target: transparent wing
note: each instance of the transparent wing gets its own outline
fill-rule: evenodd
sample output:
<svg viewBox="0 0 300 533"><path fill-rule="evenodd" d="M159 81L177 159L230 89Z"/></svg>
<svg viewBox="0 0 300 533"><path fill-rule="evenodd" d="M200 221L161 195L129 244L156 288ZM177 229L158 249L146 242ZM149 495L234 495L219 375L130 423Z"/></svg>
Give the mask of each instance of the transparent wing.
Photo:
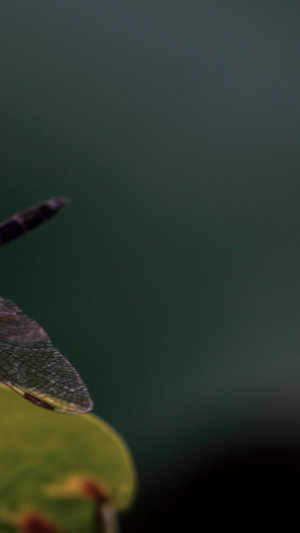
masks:
<svg viewBox="0 0 300 533"><path fill-rule="evenodd" d="M55 349L49 337L37 322L27 316L12 302L0 297L0 381L37 405L60 412L79 414L87 412L93 408L93 404L87 389L80 376L70 363L59 351Z"/></svg>

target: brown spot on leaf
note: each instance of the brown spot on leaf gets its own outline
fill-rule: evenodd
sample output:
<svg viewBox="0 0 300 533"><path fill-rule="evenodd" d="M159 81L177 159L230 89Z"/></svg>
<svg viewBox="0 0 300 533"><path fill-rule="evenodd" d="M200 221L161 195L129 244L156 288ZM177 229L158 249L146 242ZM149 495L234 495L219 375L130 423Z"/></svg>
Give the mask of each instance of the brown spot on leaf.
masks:
<svg viewBox="0 0 300 533"><path fill-rule="evenodd" d="M107 492L99 483L93 480L82 477L80 481L80 488L82 492L82 495L91 500L96 501L99 503L105 503L110 501L110 498Z"/></svg>
<svg viewBox="0 0 300 533"><path fill-rule="evenodd" d="M32 511L23 514L18 517L16 525L22 533L60 533L59 529L48 521L43 515L36 511Z"/></svg>

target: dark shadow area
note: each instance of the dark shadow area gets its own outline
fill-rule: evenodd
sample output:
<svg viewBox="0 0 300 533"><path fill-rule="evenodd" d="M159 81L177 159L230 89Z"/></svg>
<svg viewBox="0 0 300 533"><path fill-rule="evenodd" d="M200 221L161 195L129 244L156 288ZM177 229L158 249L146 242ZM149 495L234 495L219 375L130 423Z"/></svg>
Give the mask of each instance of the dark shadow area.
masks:
<svg viewBox="0 0 300 533"><path fill-rule="evenodd" d="M200 471L187 472L174 486L168 494L160 495L152 510L145 508L141 514L136 506L135 511L140 517L139 522L134 514L122 517L122 531L134 533L158 533L178 531L220 531L226 526L232 531L242 531L246 528L256 528L266 527L268 531L281 527L291 531L298 522L298 488L300 476L300 450L289 448L284 449L262 445L255 448L246 449L222 458Z"/></svg>

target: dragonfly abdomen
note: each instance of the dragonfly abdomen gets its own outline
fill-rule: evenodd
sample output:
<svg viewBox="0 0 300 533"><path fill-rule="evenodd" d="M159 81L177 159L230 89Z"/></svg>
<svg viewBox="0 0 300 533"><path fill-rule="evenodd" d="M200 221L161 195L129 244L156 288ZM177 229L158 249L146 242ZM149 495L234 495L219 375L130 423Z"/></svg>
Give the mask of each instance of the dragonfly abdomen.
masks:
<svg viewBox="0 0 300 533"><path fill-rule="evenodd" d="M55 197L46 202L37 205L15 215L11 218L7 220L0 225L0 246L5 244L21 236L32 229L33 229L52 217L63 207L68 204L68 200L63 197Z"/></svg>

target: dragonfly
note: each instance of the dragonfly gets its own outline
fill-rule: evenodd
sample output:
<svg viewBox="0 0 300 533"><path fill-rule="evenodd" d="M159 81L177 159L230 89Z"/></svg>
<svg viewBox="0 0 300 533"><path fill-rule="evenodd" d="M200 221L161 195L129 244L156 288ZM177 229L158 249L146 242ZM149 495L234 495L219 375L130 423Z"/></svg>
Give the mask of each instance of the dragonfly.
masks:
<svg viewBox="0 0 300 533"><path fill-rule="evenodd" d="M0 297L0 381L37 406L54 411L71 414L81 414L92 410L93 404L87 388L79 374L67 359L54 347L50 338L43 328L33 319L28 316L15 304L11 301ZM53 217L69 202L66 198L59 196L21 212L0 224L0 246L4 245L21 236Z"/></svg>

